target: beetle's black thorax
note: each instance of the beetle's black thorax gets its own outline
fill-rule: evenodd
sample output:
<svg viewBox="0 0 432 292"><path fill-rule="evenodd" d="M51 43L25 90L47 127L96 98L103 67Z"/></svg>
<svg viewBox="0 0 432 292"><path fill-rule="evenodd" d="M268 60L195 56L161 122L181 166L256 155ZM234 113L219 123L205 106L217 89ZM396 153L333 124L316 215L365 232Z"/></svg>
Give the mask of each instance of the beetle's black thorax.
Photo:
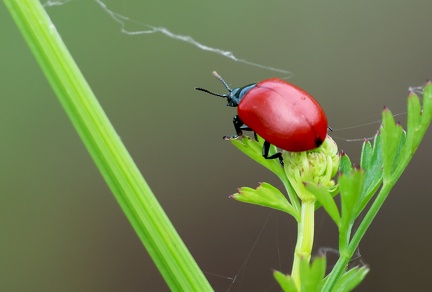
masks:
<svg viewBox="0 0 432 292"><path fill-rule="evenodd" d="M255 83L242 87L233 89L229 94L227 97L227 102L228 100L227 106L236 107L238 106L240 102L247 93L250 90L256 86L256 83Z"/></svg>

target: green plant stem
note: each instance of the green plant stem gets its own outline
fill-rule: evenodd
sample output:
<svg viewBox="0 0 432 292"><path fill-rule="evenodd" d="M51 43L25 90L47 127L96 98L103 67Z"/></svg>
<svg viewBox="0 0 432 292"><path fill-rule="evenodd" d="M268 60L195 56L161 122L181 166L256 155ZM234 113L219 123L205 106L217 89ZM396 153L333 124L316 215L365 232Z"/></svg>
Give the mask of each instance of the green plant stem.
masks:
<svg viewBox="0 0 432 292"><path fill-rule="evenodd" d="M288 195L289 201L293 207L294 207L297 212L300 212L301 208L301 205L294 189L290 183L289 180L286 175L284 171L283 174L284 175L278 175L279 178L282 182L286 190Z"/></svg>
<svg viewBox="0 0 432 292"><path fill-rule="evenodd" d="M315 204L315 200L309 200L305 201L302 201L301 208L301 220L298 224L298 236L294 256L293 266L292 270L291 275L295 282L298 288L301 287L300 278L300 260L303 259L310 261L313 244L314 236L314 220Z"/></svg>
<svg viewBox="0 0 432 292"><path fill-rule="evenodd" d="M321 292L330 292L338 279L339 279L344 272L349 262L353 256L360 242L373 220L384 203L396 181L397 180L393 180L388 183L384 183L377 197L368 211L365 216L351 240L346 250L342 251L338 260L336 264L331 272L328 276L328 278Z"/></svg>
<svg viewBox="0 0 432 292"><path fill-rule="evenodd" d="M430 117L427 116L420 127L416 129L416 140L414 143L412 139L407 139L406 143L405 143L401 160L389 177L383 177L383 185L371 207L360 224L351 241L346 249L342 247L340 251L341 253L339 258L331 273L328 276L328 278L323 288L322 292L330 292L338 279L344 272L349 262L353 256L367 230L375 217L387 198L391 190L396 183L411 160L430 123ZM425 101L425 105L430 106L429 100ZM426 112L430 113L430 108L426 108Z"/></svg>
<svg viewBox="0 0 432 292"><path fill-rule="evenodd" d="M130 222L172 291L208 291L212 289L153 194L118 136L57 32L54 25L38 0L3 0L51 85L79 135Z"/></svg>

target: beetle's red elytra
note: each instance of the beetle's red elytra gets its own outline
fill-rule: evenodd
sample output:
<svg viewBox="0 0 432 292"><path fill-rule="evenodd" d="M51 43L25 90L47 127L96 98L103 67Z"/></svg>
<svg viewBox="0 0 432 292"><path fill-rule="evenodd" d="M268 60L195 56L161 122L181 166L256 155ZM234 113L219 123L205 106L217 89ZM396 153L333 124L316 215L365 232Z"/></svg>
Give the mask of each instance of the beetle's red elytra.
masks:
<svg viewBox="0 0 432 292"><path fill-rule="evenodd" d="M274 145L282 149L293 152L298 152L310 150L319 147L326 138L328 125L327 119L325 114L318 102L308 93L302 89L281 79L271 78L260 82L246 93L238 105L238 115L241 120L265 140Z"/></svg>

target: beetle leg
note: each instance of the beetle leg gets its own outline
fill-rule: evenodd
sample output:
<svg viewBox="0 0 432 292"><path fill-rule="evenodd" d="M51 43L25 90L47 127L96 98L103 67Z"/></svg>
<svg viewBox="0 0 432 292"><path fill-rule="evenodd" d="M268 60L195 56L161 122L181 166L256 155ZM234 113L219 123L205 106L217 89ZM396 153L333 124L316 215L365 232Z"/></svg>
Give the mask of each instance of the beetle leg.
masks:
<svg viewBox="0 0 432 292"><path fill-rule="evenodd" d="M278 152L269 156L269 152L270 146L271 144L267 141L265 141L263 145L262 152L263 157L266 159L279 159L280 164L283 166L284 164L281 152Z"/></svg>
<svg viewBox="0 0 432 292"><path fill-rule="evenodd" d="M249 129L246 125L245 127L244 124L241 120L238 115L235 115L233 119L234 129L235 127L236 133L236 134L232 136L224 136L223 139L227 140L236 139L240 136L244 135L243 134L242 129L246 130L250 130Z"/></svg>
<svg viewBox="0 0 432 292"><path fill-rule="evenodd" d="M240 128L242 129L240 130L249 131L253 131L251 128L246 125L242 125Z"/></svg>

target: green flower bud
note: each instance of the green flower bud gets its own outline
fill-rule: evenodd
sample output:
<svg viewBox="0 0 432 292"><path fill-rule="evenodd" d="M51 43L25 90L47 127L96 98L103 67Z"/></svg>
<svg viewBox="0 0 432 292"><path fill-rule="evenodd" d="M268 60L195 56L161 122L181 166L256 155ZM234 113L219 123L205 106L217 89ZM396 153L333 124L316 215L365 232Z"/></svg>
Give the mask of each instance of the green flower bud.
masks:
<svg viewBox="0 0 432 292"><path fill-rule="evenodd" d="M303 201L314 201L316 200L315 196L306 189L304 185L305 183L309 183L326 187L330 191L335 188L335 181L331 179L337 174L340 158L338 154L338 150L337 145L331 137L328 134L323 144L319 147L312 150L301 152L291 152L285 151L283 155L285 163L284 168L288 178L299 198Z"/></svg>

